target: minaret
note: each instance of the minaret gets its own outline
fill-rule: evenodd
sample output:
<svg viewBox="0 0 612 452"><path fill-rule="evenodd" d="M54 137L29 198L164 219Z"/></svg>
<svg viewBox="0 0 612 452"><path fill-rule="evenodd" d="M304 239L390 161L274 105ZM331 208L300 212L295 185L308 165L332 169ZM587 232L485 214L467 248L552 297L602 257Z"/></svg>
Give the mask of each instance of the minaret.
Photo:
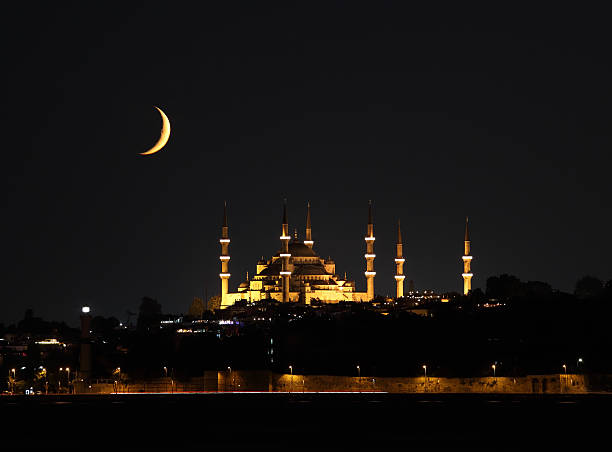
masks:
<svg viewBox="0 0 612 452"><path fill-rule="evenodd" d="M464 244L464 254L462 257L464 268L462 275L464 282L464 295L467 295L471 290L471 280L473 276L473 273L471 273L471 265L472 257L470 254L470 243L468 227L468 218L466 217L465 229Z"/></svg>
<svg viewBox="0 0 612 452"><path fill-rule="evenodd" d="M230 258L229 253L229 245L230 241L228 232L227 209L226 201L224 203L224 210L222 232L221 237L219 241L221 245L221 253L220 257L221 265L221 272L219 276L221 280L221 306L225 307L229 305L228 296L228 281L230 277L230 273L228 271L228 266Z"/></svg>
<svg viewBox="0 0 612 452"><path fill-rule="evenodd" d="M404 282L403 265L405 261L403 257L403 248L401 232L400 223L398 219L398 233L396 247L396 256L395 260L396 266L396 273L395 277L396 283L396 298L400 298L404 296Z"/></svg>
<svg viewBox="0 0 612 452"><path fill-rule="evenodd" d="M306 231L305 239L303 243L307 246L312 249L314 243L312 239L311 222L311 220L310 203L308 201L307 210Z"/></svg>
<svg viewBox="0 0 612 452"><path fill-rule="evenodd" d="M369 204L369 216L367 230L367 236L365 237L366 245L366 252L365 256L366 262L366 269L365 274L367 282L367 295L368 301L374 300L374 278L376 274L374 270L374 261L375 257L374 250L374 243L375 239L373 231L372 208L372 203L370 199Z"/></svg>
<svg viewBox="0 0 612 452"><path fill-rule="evenodd" d="M282 302L289 302L289 288L291 271L289 271L289 260L291 256L289 252L289 242L291 238L288 234L288 225L286 207L286 200L285 200L283 211L282 234L280 238L282 244L281 249L280 257L282 260L282 265L280 273L282 280Z"/></svg>

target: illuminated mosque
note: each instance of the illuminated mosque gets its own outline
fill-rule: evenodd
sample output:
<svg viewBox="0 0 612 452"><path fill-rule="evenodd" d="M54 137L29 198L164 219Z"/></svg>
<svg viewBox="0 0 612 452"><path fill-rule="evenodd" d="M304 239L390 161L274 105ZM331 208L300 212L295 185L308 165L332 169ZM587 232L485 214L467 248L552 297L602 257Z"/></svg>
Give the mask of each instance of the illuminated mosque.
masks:
<svg viewBox="0 0 612 452"><path fill-rule="evenodd" d="M374 279L376 275L374 268L374 244L375 240L371 201L370 201L367 225L365 259L366 292L355 291L355 282L337 274L335 262L330 259L323 259L314 251L313 246L310 205L308 204L307 211L305 240L299 242L296 231L292 238L289 234L286 203L283 208L283 215L280 239L280 250L268 260L262 259L257 262L255 275L240 284L236 292L229 292L229 262L230 258L229 251L230 240L226 204L224 210L220 241L221 249L221 271L219 275L221 282L221 309L227 308L242 300L250 303L266 299L270 299L281 302L299 302L310 305L313 301L328 303L338 303L343 301L366 302L374 300ZM403 250L401 230L398 221L395 264L396 298L404 297ZM471 289L470 246L466 219L465 242L463 261L464 295Z"/></svg>

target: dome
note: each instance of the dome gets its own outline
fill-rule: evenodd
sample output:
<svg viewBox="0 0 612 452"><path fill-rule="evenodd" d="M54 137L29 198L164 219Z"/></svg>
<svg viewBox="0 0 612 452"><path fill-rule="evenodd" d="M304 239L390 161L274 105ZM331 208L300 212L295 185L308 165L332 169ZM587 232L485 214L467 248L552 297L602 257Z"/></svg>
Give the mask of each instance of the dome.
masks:
<svg viewBox="0 0 612 452"><path fill-rule="evenodd" d="M327 275L329 274L322 265L318 264L311 265L309 264L305 264L301 265L296 265L293 275Z"/></svg>
<svg viewBox="0 0 612 452"><path fill-rule="evenodd" d="M294 242L289 242L288 247L289 253L294 257L319 257L312 249L300 242ZM275 256L280 256L280 251L275 254Z"/></svg>

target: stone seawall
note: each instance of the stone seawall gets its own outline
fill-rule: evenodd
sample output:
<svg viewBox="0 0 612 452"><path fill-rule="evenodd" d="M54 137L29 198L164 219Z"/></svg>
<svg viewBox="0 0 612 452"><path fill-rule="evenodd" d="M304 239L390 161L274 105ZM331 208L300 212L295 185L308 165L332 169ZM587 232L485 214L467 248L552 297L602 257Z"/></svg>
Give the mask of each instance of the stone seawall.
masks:
<svg viewBox="0 0 612 452"><path fill-rule="evenodd" d="M197 377L184 381L162 378L145 381L130 381L118 383L93 382L89 385L75 388L77 393L139 393L152 392L177 393L206 391L212 392L254 391L275 392L364 392L368 391L398 393L531 393L535 394L584 393L606 390L611 386L612 376L595 376L567 374L534 375L519 377L447 378L441 377L356 377L321 375L279 374L267 371L208 371L201 377Z"/></svg>

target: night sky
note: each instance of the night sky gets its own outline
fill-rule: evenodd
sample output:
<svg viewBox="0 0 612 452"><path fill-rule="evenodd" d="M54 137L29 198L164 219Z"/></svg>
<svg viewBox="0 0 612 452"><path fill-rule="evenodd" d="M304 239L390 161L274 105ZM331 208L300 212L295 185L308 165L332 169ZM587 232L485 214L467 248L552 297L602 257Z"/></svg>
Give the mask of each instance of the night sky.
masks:
<svg viewBox="0 0 612 452"><path fill-rule="evenodd" d="M300 7L258 2L231 2L191 9L160 1L136 4L28 2L2 11L3 69L3 160L1 323L15 323L29 307L40 317L76 324L81 304L91 304L93 313L125 320L127 308L136 312L142 296L157 298L166 313L186 312L194 296L219 293L219 237L224 199L228 202L231 244L230 290L234 291L262 254L267 258L279 249L283 197L287 199L290 228L303 236L307 201L311 202L315 251L336 260L337 272L357 281L357 290L365 291L364 260L368 199L374 200L376 293L393 295L396 223L402 219L406 275L420 290L461 291L464 216L470 216L474 277L473 286L484 288L488 276L509 272L524 280L542 280L561 290L571 292L577 279L587 274L612 279L611 196L612 65L609 17L598 10L519 9L449 10L442 3L422 10L402 3L302 2ZM171 140L161 152L149 157L138 156L158 139L162 120L154 106L164 109L172 124Z"/></svg>

